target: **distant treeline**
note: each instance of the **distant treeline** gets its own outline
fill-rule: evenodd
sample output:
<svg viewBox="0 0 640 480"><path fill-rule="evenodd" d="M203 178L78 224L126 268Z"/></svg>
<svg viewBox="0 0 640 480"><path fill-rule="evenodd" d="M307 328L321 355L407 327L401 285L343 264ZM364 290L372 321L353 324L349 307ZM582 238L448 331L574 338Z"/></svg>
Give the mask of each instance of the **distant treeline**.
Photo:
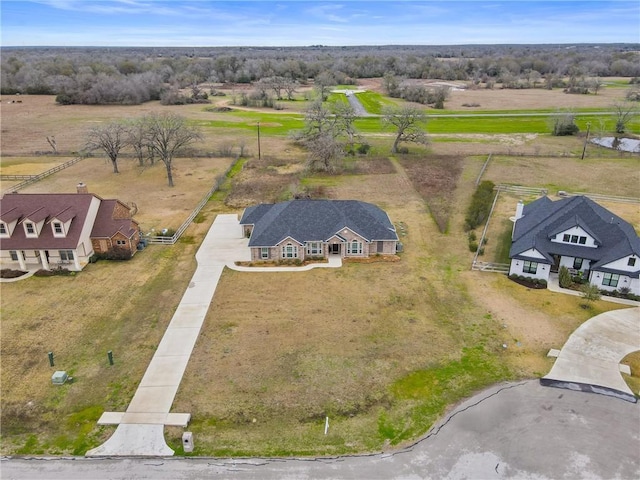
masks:
<svg viewBox="0 0 640 480"><path fill-rule="evenodd" d="M57 94L59 103L100 104L137 104L160 98L168 92L204 83L252 83L261 79L286 78L297 84L306 84L323 73L330 74L336 84L356 83L358 79L391 76L407 79L438 79L491 85L499 83L508 88L560 87L559 78L590 79L606 76L640 77L640 44L580 44L574 45L491 45L446 46L272 47L128 48L68 47L1 47L1 73L0 94Z"/></svg>

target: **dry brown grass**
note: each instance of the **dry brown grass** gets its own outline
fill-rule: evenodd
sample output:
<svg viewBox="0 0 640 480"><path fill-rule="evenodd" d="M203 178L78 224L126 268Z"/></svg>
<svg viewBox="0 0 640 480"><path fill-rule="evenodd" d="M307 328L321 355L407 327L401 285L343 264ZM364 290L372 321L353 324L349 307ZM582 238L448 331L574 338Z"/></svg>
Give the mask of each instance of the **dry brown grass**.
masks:
<svg viewBox="0 0 640 480"><path fill-rule="evenodd" d="M577 158L555 157L516 157L494 156L491 161L482 179L490 180L497 184L503 183L543 188L547 188L550 194L555 194L559 190L575 192L585 192L634 197L638 195L638 185L640 185L640 159L636 157L611 157L594 158L588 157L583 160Z"/></svg>
<svg viewBox="0 0 640 480"><path fill-rule="evenodd" d="M214 185L216 177L224 173L234 159L228 158L175 158L173 171L175 187L167 187L165 164L159 163L152 166L138 167L136 161L130 158L122 158L119 162L120 174L114 174L109 160L102 158L86 158L61 172L48 177L21 190L22 193L54 193L75 192L77 183L84 182L91 192L103 198L116 198L126 203L135 203L139 209L135 216L144 232L166 228L177 229L207 192ZM3 191L11 191L11 185L17 182L2 182ZM20 161L20 157L8 157L7 161L14 162ZM30 167L35 166L30 157L25 160ZM72 158L68 157L59 159L61 164ZM5 159L2 159L3 171ZM12 163L16 168L20 164Z"/></svg>
<svg viewBox="0 0 640 480"><path fill-rule="evenodd" d="M463 158L452 156L444 156L426 155L420 158L410 157L401 157L400 162L407 173L413 185L425 200L431 213L441 232L446 232L451 214L455 192L462 169Z"/></svg>
<svg viewBox="0 0 640 480"><path fill-rule="evenodd" d="M196 122L211 120L214 115L204 109L211 105L198 104L175 106L164 106L155 100L141 105L132 106L56 105L55 96L39 95L21 95L22 103L7 104L6 101L14 97L4 96L0 106L0 115L2 119L2 134L0 138L0 150L3 156L22 156L33 155L37 152L51 153L51 148L47 142L46 136L55 136L59 153L66 155L82 150L86 142L86 134L90 128L103 123L138 118L147 114L168 112L182 115ZM207 128L204 132L203 142L198 148L204 151L216 152L223 146L231 145L237 147L241 139L248 145L253 145L255 135L244 132L222 135Z"/></svg>
<svg viewBox="0 0 640 480"><path fill-rule="evenodd" d="M626 92L626 88L616 87L606 87L601 89L597 95L582 95L566 94L560 89L555 89L550 91L542 89L529 89L517 90L501 89L499 85L493 89L471 89L451 91L449 99L445 103L446 108L450 110L466 110L471 112L475 110L515 110L551 108L555 109L590 108L606 108L612 106L616 101L623 100ZM360 79L357 83L362 88L385 94L381 79ZM479 107L469 108L462 105L466 103L470 104L477 103ZM434 82L431 79L423 82L425 84ZM602 81L614 80L606 78Z"/></svg>
<svg viewBox="0 0 640 480"><path fill-rule="evenodd" d="M384 173L305 178L305 185L322 186L328 197L369 201L383 207L397 226L405 249L399 262L347 265L337 270L319 270L303 273L266 273L224 272L172 410L191 413L200 451L209 454L316 454L382 449L385 437L378 433L380 417L389 413L401 424L412 424L413 403L397 401L390 386L413 372L459 359L464 347L481 345L521 378L544 374L551 365L545 355L548 348L557 348L578 324L613 305L598 301L590 312L579 308L579 298L520 288L503 276L469 271L471 257L462 228L464 214L484 158L466 157L453 189L448 234L442 234L427 212L426 203L402 167ZM227 211L221 202L212 202L204 209L205 222L188 228L184 242L174 247L151 247L137 254L131 262L99 262L74 277L35 278L2 286L2 453L16 453L32 433L38 436L37 446L27 453L80 453L103 440L111 430L94 425L102 410L124 410L193 272L195 248L218 211ZM176 189L164 190L162 165L139 174L144 181L125 185L119 178L134 178L132 171L116 177L102 160L88 159L67 170L34 187L72 192L79 180L101 196L113 196L138 203L144 224L175 222L189 211L230 159L177 159ZM21 107L31 108L31 100L42 103L28 115L14 120L3 105L2 168L5 150L25 154L37 150L52 126L68 118L68 134L56 136L62 148L75 148L83 130L94 120L142 114L138 107L55 107L44 97L25 97ZM265 162L246 169L235 178L238 206L283 194L293 178L298 183L303 156L283 138L264 138ZM576 160L562 159L562 175L575 174L577 184L596 188L603 176L620 175L622 188L638 166L628 160L609 159L592 165L594 172L586 174ZM490 169L485 178L514 183L526 181L548 184L551 173L560 174L553 164L516 158L513 165ZM56 353L57 367L70 370L78 382L58 389L51 386L46 351ZM179 108L193 118L207 118L200 105ZM212 132L206 140L212 149L233 137L220 138ZM264 191L256 181L267 172L274 180ZM179 445L181 429L167 429L169 441ZM331 415L331 434L323 436L323 415ZM108 367L105 351L114 351L116 366ZM144 109L174 108L150 104ZM59 108L62 116L49 113Z"/></svg>

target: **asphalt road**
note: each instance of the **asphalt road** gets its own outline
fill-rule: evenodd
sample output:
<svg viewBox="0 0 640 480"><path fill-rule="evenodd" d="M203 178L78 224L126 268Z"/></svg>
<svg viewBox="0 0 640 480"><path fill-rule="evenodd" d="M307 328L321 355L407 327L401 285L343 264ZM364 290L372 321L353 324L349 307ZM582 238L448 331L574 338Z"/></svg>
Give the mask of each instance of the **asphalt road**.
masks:
<svg viewBox="0 0 640 480"><path fill-rule="evenodd" d="M540 386L538 380L519 383L497 386L478 394L457 407L416 444L401 450L369 455L333 458L271 459L164 458L129 458L125 459L93 458L42 459L30 458L3 458L0 464L1 479L65 479L196 479L209 478L232 479L398 479L552 479L601 478L640 479L640 405L601 395Z"/></svg>

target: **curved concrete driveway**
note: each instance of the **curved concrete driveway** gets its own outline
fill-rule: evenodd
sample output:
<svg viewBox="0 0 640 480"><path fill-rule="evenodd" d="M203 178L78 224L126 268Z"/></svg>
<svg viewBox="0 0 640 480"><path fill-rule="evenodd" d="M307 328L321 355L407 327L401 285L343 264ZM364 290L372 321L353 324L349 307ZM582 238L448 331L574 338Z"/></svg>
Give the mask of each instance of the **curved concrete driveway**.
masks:
<svg viewBox="0 0 640 480"><path fill-rule="evenodd" d="M569 338L563 347L549 374L540 380L543 385L594 392L618 397L636 403L636 398L620 374L619 365L621 360L630 353L640 350L640 307L609 311L594 317L581 325Z"/></svg>

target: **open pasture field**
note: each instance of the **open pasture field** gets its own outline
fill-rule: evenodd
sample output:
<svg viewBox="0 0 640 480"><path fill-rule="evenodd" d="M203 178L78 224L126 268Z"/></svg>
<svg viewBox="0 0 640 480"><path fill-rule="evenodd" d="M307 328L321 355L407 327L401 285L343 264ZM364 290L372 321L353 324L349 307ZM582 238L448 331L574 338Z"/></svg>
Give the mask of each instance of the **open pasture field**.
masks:
<svg viewBox="0 0 640 480"><path fill-rule="evenodd" d="M526 110L549 109L553 111L559 109L608 108L617 101L624 99L625 92L630 87L628 78L609 77L601 79L604 85L596 95L591 94L587 95L567 94L558 88L552 90L540 89L502 89L498 83L493 89L480 88L476 89L457 89L451 90L449 98L445 103L446 110L464 111L485 110ZM358 79L358 87L383 94L385 93L381 79ZM415 82L427 85L435 81L430 80ZM468 107L463 104L480 104L476 107Z"/></svg>
<svg viewBox="0 0 640 480"><path fill-rule="evenodd" d="M482 178L490 180L497 184L505 184L518 185L548 189L549 194L555 194L559 190L574 192L584 192L633 197L637 197L640 183L640 157L636 156L608 157L586 157L583 161L579 158L553 157L535 157L494 155L491 160Z"/></svg>
<svg viewBox="0 0 640 480"><path fill-rule="evenodd" d="M195 206L212 187L217 177L223 174L232 162L233 158L210 158L202 157L174 159L173 168L175 187L171 188L167 185L165 165L160 162L151 166L139 167L136 160L129 158L123 158L118 162L120 174L114 174L111 163L107 158L90 157L19 191L23 193L72 193L76 191L76 185L81 182L85 183L91 192L103 198L116 198L128 204L135 204L138 210L135 216L144 232L157 231L167 228L176 230L191 212ZM20 157L9 157L1 161L3 166L6 159L18 168ZM3 192L11 191L11 184L18 183L3 181L1 185ZM23 158L27 164L32 165L30 158ZM72 158L61 158L61 164Z"/></svg>
<svg viewBox="0 0 640 480"><path fill-rule="evenodd" d="M413 149L406 158L385 158L390 142L388 134L372 137L375 166L364 168L367 158L355 161L341 176L304 175L304 153L285 139L285 133L264 131L261 162L256 159L253 129L207 123L224 120L226 113L206 112L201 105L163 107L154 102L140 107L56 107L52 97L23 97L23 104L3 105L2 165L5 150L30 162L34 151L47 149L45 136L55 133L60 149L75 151L82 143L82 134L91 123L167 109L187 116L205 128L205 151L246 140L251 157L227 187L228 196L217 195L206 205L200 222L191 226L176 247L150 246L128 262L97 262L75 276L31 279L2 285L0 304L2 315L2 454L82 454L107 438L114 428L95 426L102 411L119 411L127 406L195 268L194 252L217 213L240 212L248 203L281 200L304 188L326 198L366 200L382 206L397 227L405 250L395 262L347 263L341 269L286 273L224 272L172 410L192 413L197 455L317 455L375 451L407 443L421 434L452 405L487 385L506 380L544 375L552 365L545 352L559 347L582 321L617 306L600 300L587 310L580 307L581 298L522 288L501 275L469 271L472 256L461 225L484 159L474 148L474 141L433 143L432 147ZM73 191L80 180L101 197L113 196L138 204L138 218L145 228L177 227L232 159L228 158L176 158L176 187L168 189L162 164L136 172L135 161L123 158L121 175L114 175L105 159L89 158L24 191ZM619 195L630 195L637 178L637 159L613 156L591 159L498 156L483 177L496 182L597 191L603 181ZM47 351L56 354L56 368L69 370L77 381L58 389L51 386ZM581 148L579 139L544 139L543 149L573 152ZM446 207L447 233L441 233L430 211L434 199ZM29 107L35 98L31 115L6 119L7 107ZM167 439L180 454L182 429L168 428ZM267 119L262 112L230 113L245 122ZM519 139L514 148L535 148L536 136ZM476 146L484 153L495 137L480 137ZM446 156L454 156L455 171L446 171ZM105 351L112 350L117 364L109 367ZM331 417L329 435L323 435L325 414ZM437 182L414 182L438 174ZM491 233L486 255L498 234ZM62 124L67 130L51 132Z"/></svg>
<svg viewBox="0 0 640 480"><path fill-rule="evenodd" d="M559 296L547 291L530 292L519 288L502 276L468 271L472 256L466 247L466 236L461 230L464 209L482 162L470 159L465 162L455 193L450 234L441 234L428 212L425 200L412 186L412 176L396 163L396 173L342 177L333 180L326 192L330 198L354 198L377 203L385 208L401 234L405 249L398 263L347 264L337 271L313 271L306 274L225 272L174 405L175 411L191 411L194 416L190 427L199 439L198 454L245 455L333 454L371 450L403 442L426 430L450 403L485 384L508 379L543 375L552 363L544 355L553 345L560 345L575 327L595 313L616 307L599 301L589 313L579 307L580 298ZM330 436L323 436L324 415L330 416ZM179 446L179 429L168 432L174 446ZM535 313L523 315L521 308L535 303Z"/></svg>

